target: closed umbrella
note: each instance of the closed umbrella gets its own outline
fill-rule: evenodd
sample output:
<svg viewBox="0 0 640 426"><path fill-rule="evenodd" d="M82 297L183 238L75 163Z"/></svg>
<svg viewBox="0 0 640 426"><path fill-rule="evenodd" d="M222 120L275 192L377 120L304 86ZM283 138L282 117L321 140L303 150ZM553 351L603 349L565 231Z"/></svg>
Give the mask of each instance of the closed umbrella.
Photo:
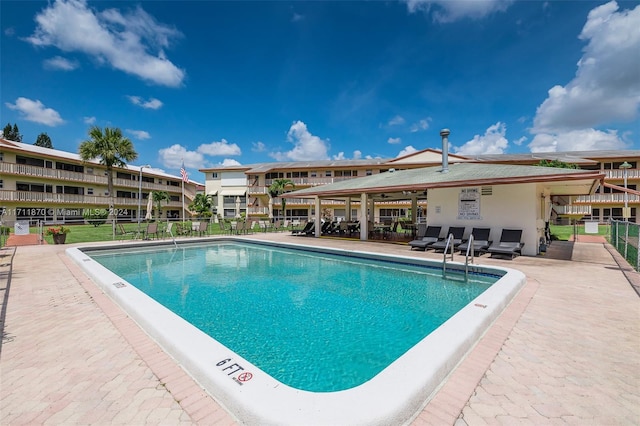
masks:
<svg viewBox="0 0 640 426"><path fill-rule="evenodd" d="M241 217L240 212L240 205L241 201L239 197L236 197L235 204L235 208L236 218L240 218Z"/></svg>
<svg viewBox="0 0 640 426"><path fill-rule="evenodd" d="M145 220L150 220L152 219L153 201L152 192L150 192L148 196L147 208L146 209Z"/></svg>

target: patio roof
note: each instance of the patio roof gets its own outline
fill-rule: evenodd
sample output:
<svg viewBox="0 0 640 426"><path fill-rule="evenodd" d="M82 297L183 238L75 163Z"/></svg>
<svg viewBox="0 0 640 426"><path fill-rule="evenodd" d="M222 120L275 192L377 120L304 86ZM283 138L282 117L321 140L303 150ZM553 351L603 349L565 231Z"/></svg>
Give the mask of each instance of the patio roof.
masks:
<svg viewBox="0 0 640 426"><path fill-rule="evenodd" d="M551 195L587 195L593 193L605 176L603 172L596 171L531 166L486 164L474 163L449 164L449 173L442 173L442 166L437 166L396 171L392 169L387 172L365 177L351 179L331 184L303 189L281 195L286 198L307 198L317 196L321 198L341 198L356 197L363 193L385 195L381 198L394 200L408 199L409 193L420 192L434 188L444 188L497 185L524 183L544 183L549 189Z"/></svg>

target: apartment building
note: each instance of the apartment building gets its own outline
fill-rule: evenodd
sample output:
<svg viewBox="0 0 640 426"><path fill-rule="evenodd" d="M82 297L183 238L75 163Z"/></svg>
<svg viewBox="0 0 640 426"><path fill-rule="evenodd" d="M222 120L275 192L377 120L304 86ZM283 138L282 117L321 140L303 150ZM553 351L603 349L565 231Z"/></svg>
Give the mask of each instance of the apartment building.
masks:
<svg viewBox="0 0 640 426"><path fill-rule="evenodd" d="M358 160L335 160L261 163L241 166L208 168L199 170L205 174L205 193L213 198L216 213L227 218L243 215L262 218L268 217L294 219L307 219L315 216L314 199L287 199L286 212L282 212L280 197L271 198L268 187L277 179L289 179L295 186L286 190L296 190L385 172L394 169L398 170L433 166L441 163L442 156L439 150L427 149L398 158ZM637 222L640 203L640 168L640 151L632 150L592 151L464 156L448 154L448 162L477 162L495 164L537 165L542 160L556 160L577 165L581 169L605 172L605 181L593 195L573 197L569 196L557 197L552 201L557 207L552 215L552 220L557 223L568 223L568 219L578 217L603 223L611 219L623 219L626 215L630 221ZM411 202L407 200L383 200L377 203L373 214L376 221L410 216ZM359 205L347 205L342 200L322 200L323 215L336 219L358 217ZM426 210L426 196L417 206L416 215L419 219Z"/></svg>
<svg viewBox="0 0 640 426"><path fill-rule="evenodd" d="M110 199L107 187L107 172L105 167L97 162L83 162L78 154L0 139L0 211L3 224L10 226L16 221L27 221L33 225L39 221L65 223L82 223L84 209L108 208ZM114 211L119 221L137 222L139 212L141 219L145 217L149 194L154 191L167 191L171 200L162 203L160 218L179 218L183 216L182 208L193 200L198 184L192 181L185 182L183 197L181 177L167 174L144 166L128 165L124 168L113 168L115 199Z"/></svg>

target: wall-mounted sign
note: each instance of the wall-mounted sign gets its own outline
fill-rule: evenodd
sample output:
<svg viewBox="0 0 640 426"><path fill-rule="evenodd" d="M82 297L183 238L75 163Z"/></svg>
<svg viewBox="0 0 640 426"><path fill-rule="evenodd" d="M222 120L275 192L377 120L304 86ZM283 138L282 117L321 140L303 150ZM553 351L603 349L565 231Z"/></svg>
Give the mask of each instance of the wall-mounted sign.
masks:
<svg viewBox="0 0 640 426"><path fill-rule="evenodd" d="M459 196L458 219L469 220L478 220L482 219L480 212L480 192L479 188L461 188Z"/></svg>

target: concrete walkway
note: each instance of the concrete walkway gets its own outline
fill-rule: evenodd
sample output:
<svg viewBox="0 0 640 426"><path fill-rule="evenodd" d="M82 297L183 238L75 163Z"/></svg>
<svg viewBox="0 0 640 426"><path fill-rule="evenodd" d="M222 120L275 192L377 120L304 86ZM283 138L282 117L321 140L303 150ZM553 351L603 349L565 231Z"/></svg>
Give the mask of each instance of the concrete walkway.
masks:
<svg viewBox="0 0 640 426"><path fill-rule="evenodd" d="M415 425L557 424L640 425L640 300L624 274L636 279L638 274L618 265L607 244L574 242L570 261L539 257L520 257L510 261L480 257L479 264L507 266L521 270L529 277L525 287L414 421ZM235 424L234 420L154 343L63 254L67 246L43 245L0 249L0 276L4 332L0 352L0 424ZM442 255L411 251L404 245L296 237L283 234L255 234L247 237L441 259Z"/></svg>

